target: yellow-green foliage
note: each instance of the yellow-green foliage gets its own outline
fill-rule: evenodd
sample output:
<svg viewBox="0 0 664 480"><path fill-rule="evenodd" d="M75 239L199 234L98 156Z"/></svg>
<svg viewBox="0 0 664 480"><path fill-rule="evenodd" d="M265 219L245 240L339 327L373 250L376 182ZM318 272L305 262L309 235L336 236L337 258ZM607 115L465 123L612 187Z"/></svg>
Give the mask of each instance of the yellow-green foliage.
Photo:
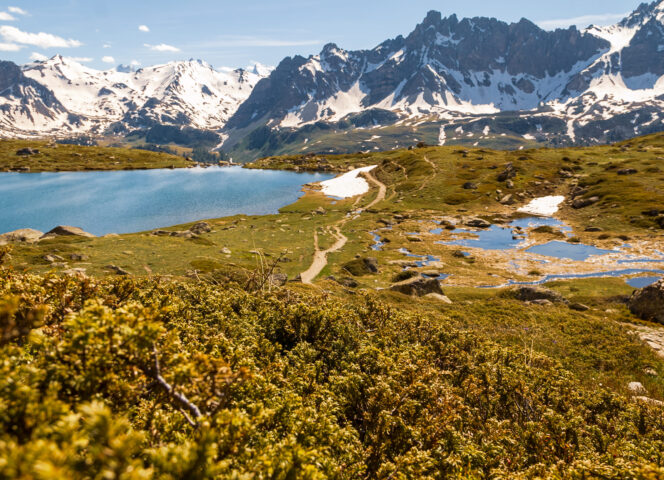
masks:
<svg viewBox="0 0 664 480"><path fill-rule="evenodd" d="M58 144L43 140L0 140L0 171L14 170L28 167L31 172L60 171L105 170L122 170L185 167L192 164L183 157L168 154L127 148L92 147ZM31 148L39 151L37 155L23 156L16 155L16 152L25 148Z"/></svg>
<svg viewBox="0 0 664 480"><path fill-rule="evenodd" d="M152 280L98 280L17 275L4 269L0 279L0 477L52 479L99 478L275 478L515 478L538 477L575 478L663 478L664 418L662 408L631 401L602 387L586 388L555 361L543 355L500 346L455 329L438 316L406 314L368 298L346 307L336 300L287 290L255 295L234 288Z"/></svg>

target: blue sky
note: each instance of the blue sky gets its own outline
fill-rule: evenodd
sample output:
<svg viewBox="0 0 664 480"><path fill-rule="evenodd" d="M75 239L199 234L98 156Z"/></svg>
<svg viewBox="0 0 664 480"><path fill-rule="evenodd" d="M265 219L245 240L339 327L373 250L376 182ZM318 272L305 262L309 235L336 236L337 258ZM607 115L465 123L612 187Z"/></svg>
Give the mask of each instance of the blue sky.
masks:
<svg viewBox="0 0 664 480"><path fill-rule="evenodd" d="M20 63L57 54L76 58L93 68L110 68L120 63L148 65L190 58L200 58L217 67L245 66L253 62L276 65L284 56L317 54L325 43L333 42L346 49L371 48L386 39L410 32L429 10L440 10L444 16L455 13L460 17L487 16L513 22L525 17L546 28L560 27L568 25L609 24L635 9L640 2L624 0L559 0L544 2L529 0L337 0L333 1L295 0L56 0L10 0L7 4L0 0L0 58Z"/></svg>

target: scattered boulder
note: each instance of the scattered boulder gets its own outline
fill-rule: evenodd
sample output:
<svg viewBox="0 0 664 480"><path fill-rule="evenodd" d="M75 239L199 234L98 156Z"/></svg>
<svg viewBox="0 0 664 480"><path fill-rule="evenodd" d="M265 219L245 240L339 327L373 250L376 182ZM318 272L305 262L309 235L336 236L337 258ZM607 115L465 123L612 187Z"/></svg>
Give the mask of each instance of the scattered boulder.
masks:
<svg viewBox="0 0 664 480"><path fill-rule="evenodd" d="M118 275L122 276L126 276L130 275L130 272L120 267L113 265L109 265L105 267L105 268L112 271Z"/></svg>
<svg viewBox="0 0 664 480"><path fill-rule="evenodd" d="M379 271L377 259L372 257L365 257L363 258L359 258L347 263L342 266L343 270L347 271L351 275L356 277L365 275L378 273Z"/></svg>
<svg viewBox="0 0 664 480"><path fill-rule="evenodd" d="M347 288L356 288L360 285L357 281L352 278L348 277L344 277L337 279L335 277L334 281L335 281L339 284Z"/></svg>
<svg viewBox="0 0 664 480"><path fill-rule="evenodd" d="M89 257L87 255L81 254L72 254L71 253L70 258L72 261L85 261L89 260Z"/></svg>
<svg viewBox="0 0 664 480"><path fill-rule="evenodd" d="M322 207L318 207L313 213L318 215L322 215L326 214L326 210Z"/></svg>
<svg viewBox="0 0 664 480"><path fill-rule="evenodd" d="M476 190L478 189L478 185L475 183L471 182L467 182L463 184L463 189L470 190Z"/></svg>
<svg viewBox="0 0 664 480"><path fill-rule="evenodd" d="M478 218L474 218L476 219L471 219L467 221L466 221L465 225L470 227L486 229L491 227L491 223L485 220Z"/></svg>
<svg viewBox="0 0 664 480"><path fill-rule="evenodd" d="M176 237L181 238L190 239L198 237L199 236L189 230L188 230L183 231L170 232L170 237Z"/></svg>
<svg viewBox="0 0 664 480"><path fill-rule="evenodd" d="M42 257L47 262L52 264L58 262L64 262L64 258L58 255L53 254L49 254Z"/></svg>
<svg viewBox="0 0 664 480"><path fill-rule="evenodd" d="M554 303L547 299L537 299L530 302L532 304L542 306L548 306L553 304Z"/></svg>
<svg viewBox="0 0 664 480"><path fill-rule="evenodd" d="M618 170L617 173L619 175L632 175L638 173L638 170L637 170L633 168L626 168L624 169Z"/></svg>
<svg viewBox="0 0 664 480"><path fill-rule="evenodd" d="M40 153L39 150L27 147L19 150L16 153L17 156L28 156L35 155Z"/></svg>
<svg viewBox="0 0 664 480"><path fill-rule="evenodd" d="M407 236L406 239L410 242L419 243L423 242L422 238L412 235L411 236Z"/></svg>
<svg viewBox="0 0 664 480"><path fill-rule="evenodd" d="M452 254L453 257L458 258L466 258L467 255L462 251L460 250L455 250Z"/></svg>
<svg viewBox="0 0 664 480"><path fill-rule="evenodd" d="M633 381L635 382L630 382L628 385L628 389L632 392L636 394L646 394L647 392L645 388L641 382Z"/></svg>
<svg viewBox="0 0 664 480"><path fill-rule="evenodd" d="M664 213L664 210L654 209L648 209L650 210L641 211L642 215L652 217L656 217L663 213Z"/></svg>
<svg viewBox="0 0 664 480"><path fill-rule="evenodd" d="M225 247L221 249L221 253L225 255L231 255L231 253L232 253L230 249L226 247Z"/></svg>
<svg viewBox="0 0 664 480"><path fill-rule="evenodd" d="M509 179L516 177L516 171L512 163L508 163L505 167L505 170L497 176L498 181L503 182L507 181Z"/></svg>
<svg viewBox="0 0 664 480"><path fill-rule="evenodd" d="M514 182L510 179L508 179L505 183L506 188L511 189L513 189L515 187Z"/></svg>
<svg viewBox="0 0 664 480"><path fill-rule="evenodd" d="M404 282L402 281L408 280L415 277L419 275L416 271L412 270L404 270L400 272L399 272L392 277L392 282L395 283Z"/></svg>
<svg viewBox="0 0 664 480"><path fill-rule="evenodd" d="M585 198L579 198L574 200L572 204L572 208L579 209L584 208L594 204L600 201L600 198L596 196L591 196L593 197Z"/></svg>
<svg viewBox="0 0 664 480"><path fill-rule="evenodd" d="M578 303L573 303L569 305L569 308L576 311L583 312L590 310L590 307L584 304Z"/></svg>
<svg viewBox="0 0 664 480"><path fill-rule="evenodd" d="M396 265L400 266L404 268L416 268L418 267L417 262L409 260L392 260L388 262L391 265Z"/></svg>
<svg viewBox="0 0 664 480"><path fill-rule="evenodd" d="M447 296L436 293L430 293L425 295L425 298L429 298L430 299L439 301L447 304L451 304L453 303Z"/></svg>
<svg viewBox="0 0 664 480"><path fill-rule="evenodd" d="M53 229L42 236L41 238L51 238L59 236L74 236L90 238L94 238L95 235L88 233L77 227L67 226L58 226Z"/></svg>
<svg viewBox="0 0 664 480"><path fill-rule="evenodd" d="M281 287L285 285L288 281L288 276L285 274L281 273L278 273L270 275L270 284L273 286Z"/></svg>
<svg viewBox="0 0 664 480"><path fill-rule="evenodd" d="M512 194L508 194L501 198L499 202L500 203L504 205L511 205L515 203L514 199Z"/></svg>
<svg viewBox="0 0 664 480"><path fill-rule="evenodd" d="M411 296L416 296L421 297L431 293L435 294L444 295L439 282L437 279L421 277L419 276L391 285L390 290Z"/></svg>
<svg viewBox="0 0 664 480"><path fill-rule="evenodd" d="M593 226L585 228L585 232L595 233L598 232L602 232L603 230L602 228L598 227L591 227Z"/></svg>
<svg viewBox="0 0 664 480"><path fill-rule="evenodd" d="M526 302L535 302L539 300L546 300L552 303L565 303L566 301L562 295L554 291L542 287L522 286L515 289L515 297L519 300Z"/></svg>
<svg viewBox="0 0 664 480"><path fill-rule="evenodd" d="M628 304L631 311L641 319L658 322L664 324L664 279L661 280L650 286L635 291L629 300Z"/></svg>
<svg viewBox="0 0 664 480"><path fill-rule="evenodd" d="M199 222L195 224L188 230L191 232L196 235L200 235L206 233L212 232L212 228L209 223L205 222Z"/></svg>
<svg viewBox="0 0 664 480"><path fill-rule="evenodd" d="M31 229L20 229L0 235L0 241L11 242L21 242L32 243L38 241L45 234L37 230Z"/></svg>

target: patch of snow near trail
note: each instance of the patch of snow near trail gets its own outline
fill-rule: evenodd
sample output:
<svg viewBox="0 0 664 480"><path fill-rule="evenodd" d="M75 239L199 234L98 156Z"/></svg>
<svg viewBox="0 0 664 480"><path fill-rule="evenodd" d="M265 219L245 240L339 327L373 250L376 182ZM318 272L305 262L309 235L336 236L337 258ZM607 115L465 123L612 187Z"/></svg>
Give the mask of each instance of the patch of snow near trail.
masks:
<svg viewBox="0 0 664 480"><path fill-rule="evenodd" d="M348 198L367 193L369 190L369 185L365 179L360 176L361 173L370 171L378 167L374 165L353 170L333 179L319 183L322 187L322 192L326 195L341 198Z"/></svg>
<svg viewBox="0 0 664 480"><path fill-rule="evenodd" d="M559 209L559 205L565 200L565 196L547 196L534 199L527 205L518 209L518 212L544 216L553 216Z"/></svg>
<svg viewBox="0 0 664 480"><path fill-rule="evenodd" d="M444 125L440 127L439 136L439 140L438 138L439 144L439 146L441 146L445 145L446 141L446 136L445 127Z"/></svg>

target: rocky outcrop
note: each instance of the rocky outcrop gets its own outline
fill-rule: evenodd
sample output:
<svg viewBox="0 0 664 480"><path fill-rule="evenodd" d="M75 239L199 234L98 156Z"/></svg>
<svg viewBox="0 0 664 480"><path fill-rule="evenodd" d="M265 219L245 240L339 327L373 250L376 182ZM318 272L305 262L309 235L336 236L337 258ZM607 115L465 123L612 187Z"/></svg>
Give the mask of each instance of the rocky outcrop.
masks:
<svg viewBox="0 0 664 480"><path fill-rule="evenodd" d="M365 257L361 258L358 258L354 260L343 265L342 268L353 276L361 276L365 275L378 273L379 269L377 259L372 257Z"/></svg>
<svg viewBox="0 0 664 480"><path fill-rule="evenodd" d="M58 226L43 235L43 239L51 238L59 236L74 236L81 237L94 238L94 235L83 230L77 227L67 226Z"/></svg>
<svg viewBox="0 0 664 480"><path fill-rule="evenodd" d="M566 303L566 301L562 295L556 292L546 288L530 286L522 286L516 288L514 291L515 298L524 302L536 302L547 301L553 303Z"/></svg>
<svg viewBox="0 0 664 480"><path fill-rule="evenodd" d="M471 219L465 222L465 225L470 227L477 228L486 229L490 227L491 227L491 223L487 221L482 219L477 218L475 219Z"/></svg>
<svg viewBox="0 0 664 480"><path fill-rule="evenodd" d="M23 242L30 243L38 241L45 233L32 229L20 229L0 235L0 243L13 242Z"/></svg>
<svg viewBox="0 0 664 480"><path fill-rule="evenodd" d="M206 222L199 222L195 224L188 230L191 232L196 235L201 235L205 233L208 233L212 231L212 228L210 224Z"/></svg>
<svg viewBox="0 0 664 480"><path fill-rule="evenodd" d="M654 284L634 292L629 301L629 307L632 313L645 320L658 322L664 324L664 278Z"/></svg>
<svg viewBox="0 0 664 480"><path fill-rule="evenodd" d="M445 296L440 286L440 282L434 278L428 278L419 276L391 285L390 290L407 295L421 297L430 294L437 294L443 296Z"/></svg>

